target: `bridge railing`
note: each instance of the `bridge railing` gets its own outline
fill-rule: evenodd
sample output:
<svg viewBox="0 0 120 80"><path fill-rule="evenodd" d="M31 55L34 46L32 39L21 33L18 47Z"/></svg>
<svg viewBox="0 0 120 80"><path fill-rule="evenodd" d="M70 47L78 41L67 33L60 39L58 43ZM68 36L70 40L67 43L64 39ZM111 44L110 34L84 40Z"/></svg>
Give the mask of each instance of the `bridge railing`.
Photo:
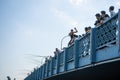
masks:
<svg viewBox="0 0 120 80"><path fill-rule="evenodd" d="M65 60L65 51L61 52L59 55L58 53L59 58L58 63L58 71L59 73L64 71L64 66L65 62L64 64Z"/></svg>
<svg viewBox="0 0 120 80"><path fill-rule="evenodd" d="M36 71L32 73L27 77L26 76L25 80L37 80L50 79L48 78L53 77L65 72L79 68L84 67L87 65L91 65L104 61L112 59L119 57L120 57L120 23L120 9L119 12L114 16L109 19L100 26L93 28L92 28L91 32L87 34L83 37L79 38L80 39L75 40L74 44L64 49L64 51L63 51L56 56L58 57L54 57L46 63L41 66L39 70L38 68L39 71Z"/></svg>
<svg viewBox="0 0 120 80"><path fill-rule="evenodd" d="M103 24L100 26L96 28L96 49L99 49L106 46L108 44L115 43L117 38L117 34L118 30L117 32L118 28L118 14L117 14L111 18Z"/></svg>
<svg viewBox="0 0 120 80"><path fill-rule="evenodd" d="M52 73L53 75L57 73L57 58L53 57L52 60L53 61L52 64Z"/></svg>
<svg viewBox="0 0 120 80"><path fill-rule="evenodd" d="M118 15L120 12L120 10L117 14L110 18L104 23L102 25L95 28L94 27L91 33L91 37L92 35L91 39L92 43L91 41L91 50L90 48L91 52L91 56L92 54L91 58L92 62L98 63L99 62L107 60L114 58L119 57L118 48L119 48L118 45L119 47L118 43L120 39L118 39L119 37L118 35L120 34L119 31L119 26L118 22L120 22L120 19L118 19Z"/></svg>
<svg viewBox="0 0 120 80"><path fill-rule="evenodd" d="M90 56L90 44L91 46L90 41L90 33L86 34L85 36L78 40L78 46L76 48L78 49L76 53L77 53L78 57L78 64L79 68L81 66L87 65L91 63Z"/></svg>
<svg viewBox="0 0 120 80"><path fill-rule="evenodd" d="M66 48L65 55L66 53L65 57L66 59L65 63L66 61L66 66L65 70L69 70L74 68L74 54L75 54L74 50L75 52L74 48L74 44L70 46L71 47Z"/></svg>

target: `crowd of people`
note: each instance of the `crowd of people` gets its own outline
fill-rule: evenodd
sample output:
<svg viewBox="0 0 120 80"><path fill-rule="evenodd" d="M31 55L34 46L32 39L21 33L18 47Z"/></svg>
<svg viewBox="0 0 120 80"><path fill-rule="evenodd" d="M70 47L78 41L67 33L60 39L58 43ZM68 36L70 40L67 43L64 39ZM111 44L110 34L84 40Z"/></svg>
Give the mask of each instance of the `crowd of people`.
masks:
<svg viewBox="0 0 120 80"><path fill-rule="evenodd" d="M109 19L109 18L114 16L115 15L114 6L111 6L109 7L110 17L107 13L106 15L106 11L102 11L99 13L98 13L95 15L97 20L96 20L94 25L96 26L94 27L98 27L99 26Z"/></svg>
<svg viewBox="0 0 120 80"><path fill-rule="evenodd" d="M114 6L110 6L109 8L110 16L105 12L107 11L104 11L104 10L99 13L97 13L95 14L96 20L94 24L96 28L97 27L104 23L105 22L111 17L112 17L116 14L114 10ZM68 44L68 46L69 46L74 43L75 40L78 36L79 35L74 34L78 32L78 31L75 27L74 30L75 28L75 32L72 28L69 34L70 38L71 38ZM90 32L91 28L90 25L89 27L85 27L85 34L82 34L83 37L84 36ZM81 36L81 35L79 36L80 38Z"/></svg>
<svg viewBox="0 0 120 80"><path fill-rule="evenodd" d="M116 14L114 10L114 6L110 6L109 8L110 16L105 12L107 11L104 11L104 10L99 13L97 13L95 14L96 20L94 24L95 27L98 27L105 22L111 17L112 17ZM68 35L70 36L70 41L68 42L68 46L72 45L77 38L80 37L84 36L89 33L90 33L91 29L91 26L87 26L89 27L85 27L84 31L85 29L85 34L80 35L76 35L76 34L78 31L76 27L73 29L71 29ZM56 59L57 54L61 53L62 50L61 50L57 48L56 48L54 52L54 56ZM47 58L46 60L48 60ZM49 59L50 59L50 58L49 57Z"/></svg>

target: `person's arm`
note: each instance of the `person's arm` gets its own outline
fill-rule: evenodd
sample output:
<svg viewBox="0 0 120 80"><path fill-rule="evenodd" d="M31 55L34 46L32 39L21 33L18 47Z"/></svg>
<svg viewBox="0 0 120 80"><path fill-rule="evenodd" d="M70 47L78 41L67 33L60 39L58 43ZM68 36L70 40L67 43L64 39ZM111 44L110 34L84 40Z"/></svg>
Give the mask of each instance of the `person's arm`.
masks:
<svg viewBox="0 0 120 80"><path fill-rule="evenodd" d="M75 28L73 29L75 29L74 33L77 33L79 31Z"/></svg>

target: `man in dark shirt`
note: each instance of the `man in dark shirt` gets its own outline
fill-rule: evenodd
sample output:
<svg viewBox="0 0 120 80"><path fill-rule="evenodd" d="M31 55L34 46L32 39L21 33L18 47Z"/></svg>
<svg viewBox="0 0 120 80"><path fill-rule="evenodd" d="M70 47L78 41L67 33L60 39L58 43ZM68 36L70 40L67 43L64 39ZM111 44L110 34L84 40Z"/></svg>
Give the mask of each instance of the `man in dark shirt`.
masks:
<svg viewBox="0 0 120 80"><path fill-rule="evenodd" d="M94 25L96 26L100 26L103 22L103 19L99 13L98 13L95 15L97 20L96 21Z"/></svg>

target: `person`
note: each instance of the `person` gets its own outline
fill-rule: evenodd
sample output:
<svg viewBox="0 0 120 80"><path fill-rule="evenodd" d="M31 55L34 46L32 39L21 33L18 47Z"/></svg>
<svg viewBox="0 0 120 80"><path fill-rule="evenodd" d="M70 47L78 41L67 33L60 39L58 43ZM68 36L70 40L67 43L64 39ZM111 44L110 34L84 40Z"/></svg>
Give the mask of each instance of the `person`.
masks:
<svg viewBox="0 0 120 80"><path fill-rule="evenodd" d="M110 6L109 9L110 15L111 17L115 15L114 8L114 6Z"/></svg>
<svg viewBox="0 0 120 80"><path fill-rule="evenodd" d="M55 59L57 56L57 54L61 53L61 49L60 51L57 47L54 52Z"/></svg>
<svg viewBox="0 0 120 80"><path fill-rule="evenodd" d="M10 76L7 76L7 79L10 80L11 80Z"/></svg>
<svg viewBox="0 0 120 80"><path fill-rule="evenodd" d="M70 46L78 36L78 35L74 34L77 33L79 31L75 27L74 30L72 28L70 32L69 35L71 39L70 39L70 41L69 41L68 46ZM75 31L74 31L75 30Z"/></svg>
<svg viewBox="0 0 120 80"><path fill-rule="evenodd" d="M13 79L16 80L16 78Z"/></svg>
<svg viewBox="0 0 120 80"><path fill-rule="evenodd" d="M109 15L108 14L107 15L105 11L101 11L101 16L103 20L103 22L104 22L109 19Z"/></svg>
<svg viewBox="0 0 120 80"><path fill-rule="evenodd" d="M49 62L48 61L48 57L45 57L45 63Z"/></svg>
<svg viewBox="0 0 120 80"><path fill-rule="evenodd" d="M99 26L103 23L103 19L99 13L98 13L95 15L97 20L96 20L94 25L97 27L98 26Z"/></svg>
<svg viewBox="0 0 120 80"><path fill-rule="evenodd" d="M91 29L90 25L89 27L85 27L85 32L87 35L90 31Z"/></svg>
<svg viewBox="0 0 120 80"><path fill-rule="evenodd" d="M49 56L49 60L53 59L52 58L52 56Z"/></svg>

